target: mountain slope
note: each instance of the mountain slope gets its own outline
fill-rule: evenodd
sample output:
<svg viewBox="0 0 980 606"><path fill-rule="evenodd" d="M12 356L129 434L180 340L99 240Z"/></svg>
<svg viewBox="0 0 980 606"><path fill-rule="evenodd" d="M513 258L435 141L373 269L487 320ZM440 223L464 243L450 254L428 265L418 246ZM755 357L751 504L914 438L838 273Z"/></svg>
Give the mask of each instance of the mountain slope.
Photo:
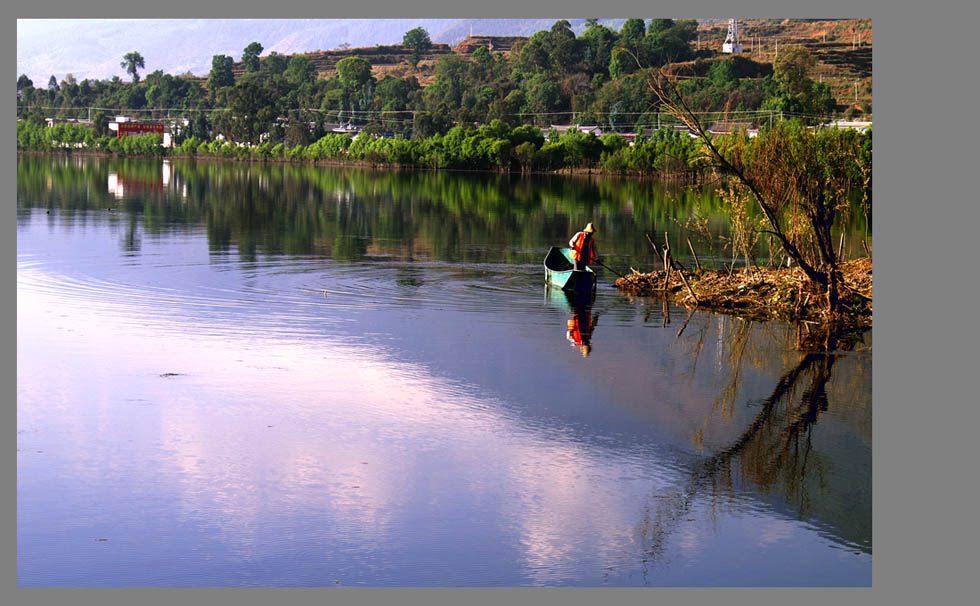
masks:
<svg viewBox="0 0 980 606"><path fill-rule="evenodd" d="M428 31L433 42L454 44L470 34L487 35L529 36L537 31L550 28L558 19L241 19L110 20L106 19L58 20L19 19L18 24L17 55L17 74L27 74L37 86L44 86L52 74L60 81L70 72L77 80L90 79L129 78L120 64L125 53L137 51L145 58L145 66L140 75L159 70L171 74L208 75L213 55L223 54L239 60L245 46L254 41L264 46L263 55L273 51L283 54L290 54L335 49L345 43L353 47L400 44L406 31L420 26ZM584 19L570 20L577 35L584 29ZM601 21L618 30L623 19Z"/></svg>

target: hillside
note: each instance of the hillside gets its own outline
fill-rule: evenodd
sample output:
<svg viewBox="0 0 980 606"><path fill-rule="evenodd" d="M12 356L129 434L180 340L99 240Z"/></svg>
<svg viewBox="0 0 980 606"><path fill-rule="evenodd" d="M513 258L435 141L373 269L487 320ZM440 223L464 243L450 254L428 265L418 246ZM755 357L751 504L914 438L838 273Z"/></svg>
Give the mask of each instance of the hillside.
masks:
<svg viewBox="0 0 980 606"><path fill-rule="evenodd" d="M52 74L60 81L70 72L77 80L127 78L119 64L124 54L136 50L146 59L145 73L159 70L171 74L208 75L213 55L223 54L240 60L243 49L251 42L259 42L264 48L263 55L273 51L285 55L325 51L349 45L350 49L401 44L405 31L421 26L428 31L433 42L454 46L468 36L529 36L537 31L550 28L557 19L178 19L171 20L95 19L19 19L17 26L17 75L26 74L36 83L45 83ZM585 29L585 19L569 19L577 36ZM615 30L621 26L622 19L599 20Z"/></svg>
<svg viewBox="0 0 980 606"><path fill-rule="evenodd" d="M777 46L802 45L813 53L818 61L810 77L829 83L834 98L870 108L872 94L872 23L870 19L828 20L760 19L739 20L740 33L743 44L743 55L759 62L770 63L776 58ZM702 39L701 48L720 52L728 27L727 21L702 24L698 29Z"/></svg>

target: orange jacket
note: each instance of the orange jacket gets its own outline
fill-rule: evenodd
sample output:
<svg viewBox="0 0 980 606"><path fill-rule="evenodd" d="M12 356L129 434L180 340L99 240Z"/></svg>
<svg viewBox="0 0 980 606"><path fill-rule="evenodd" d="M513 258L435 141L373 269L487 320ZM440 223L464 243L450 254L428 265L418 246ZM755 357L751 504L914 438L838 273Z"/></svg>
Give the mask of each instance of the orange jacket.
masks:
<svg viewBox="0 0 980 606"><path fill-rule="evenodd" d="M595 254L595 246L593 238L590 236L586 242L587 233L583 231L579 231L573 236L570 242L573 259L577 261L583 260L583 252L586 265L590 265L594 262Z"/></svg>

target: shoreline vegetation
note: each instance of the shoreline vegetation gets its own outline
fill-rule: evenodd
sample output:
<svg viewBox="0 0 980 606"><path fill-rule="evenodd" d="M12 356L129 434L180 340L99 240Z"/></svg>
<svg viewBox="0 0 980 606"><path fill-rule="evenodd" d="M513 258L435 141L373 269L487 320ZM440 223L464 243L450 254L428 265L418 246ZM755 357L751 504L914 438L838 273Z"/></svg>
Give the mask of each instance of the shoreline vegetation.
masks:
<svg viewBox="0 0 980 606"><path fill-rule="evenodd" d="M447 135L415 140L329 134L309 146L286 149L281 144L246 147L223 142L198 143L192 138L166 152L159 145L160 135L140 135L99 141L88 147L55 145L59 131L85 135L84 127L35 127L18 123L18 152L29 154L70 154L117 157L159 157L375 168L394 170L474 171L519 174L587 174L688 181L693 184L710 179L723 186L721 193L731 225L731 238L722 245L734 255L745 255L743 267L718 270L685 268L670 253L653 246L660 259L667 255L669 271L633 272L615 281L616 288L630 296L668 295L685 306L761 318L771 318L830 329L836 334L858 331L872 327L871 256L842 263L832 245L827 251L818 246L801 195L816 191L832 209L813 216L829 228L849 210L844 198L856 193L863 197L860 207L871 221L871 132L831 129L815 131L787 120L751 139L746 133L698 139L668 131L656 131L653 137L618 147L619 158L633 161L640 157L651 169L625 173L608 171L608 139L572 130L547 140L536 127L511 128L499 122L475 130L456 126ZM797 256L814 268L831 267L837 278L833 303L828 286L813 279L780 242L775 245L783 258L778 267L759 267L751 252L767 233L773 251L772 228L753 206L759 200L720 160L729 157L743 169L754 168L757 182L767 177L790 185L779 192L783 204L770 210L789 244L797 248ZM486 155L494 139L502 143L506 137L527 137L528 165L506 169ZM767 153L753 161L753 156L775 145L810 150L805 156ZM711 236L695 217L686 227L703 238ZM813 172L809 181L798 166ZM514 159L509 153L498 158Z"/></svg>
<svg viewBox="0 0 980 606"><path fill-rule="evenodd" d="M654 131L648 136L638 135L632 145L618 134L597 135L572 129L563 132L553 129L546 134L537 127L527 125L512 127L498 119L479 127L457 125L444 134L415 139L366 132L359 135L330 133L307 145L286 146L282 143L243 144L220 140L202 141L193 136L172 147L162 147L160 135L146 134L123 137L97 136L93 129L84 125L64 123L49 127L29 121L18 121L18 151L119 157L220 159L247 162L276 162L313 165L360 166L372 168L458 170L504 173L603 174L696 182L704 179L708 167L700 158L698 143L685 133L666 128Z"/></svg>
<svg viewBox="0 0 980 606"><path fill-rule="evenodd" d="M868 256L843 263L840 268L843 281L841 286L842 314L830 317L827 294L810 281L800 268L753 267L724 270L701 269L686 271L679 267L645 272L635 270L617 279L614 284L623 293L634 296L650 296L665 295L688 308L708 309L713 311L812 324L836 323L841 326L853 329L863 329L872 327L872 260Z"/></svg>

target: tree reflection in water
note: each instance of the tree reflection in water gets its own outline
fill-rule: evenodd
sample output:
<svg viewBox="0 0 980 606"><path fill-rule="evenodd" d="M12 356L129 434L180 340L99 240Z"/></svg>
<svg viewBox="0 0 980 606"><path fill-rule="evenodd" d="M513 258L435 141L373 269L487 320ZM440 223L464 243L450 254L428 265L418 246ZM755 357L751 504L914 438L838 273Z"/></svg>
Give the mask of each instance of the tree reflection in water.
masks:
<svg viewBox="0 0 980 606"><path fill-rule="evenodd" d="M832 327L819 330L800 326L796 330L795 350L786 353L797 358L796 363L781 376L769 395L760 402L758 412L741 434L692 467L686 484L664 494L658 494L644 509L638 529L639 541L648 565L662 560L670 537L683 521L689 520L694 505L702 498L707 498L713 507L722 504L749 485L760 495L772 494L792 507L801 520L814 514L814 499L842 487L833 487L828 479L833 465L827 454L814 447L813 430L820 416L829 410L828 386L837 360L860 343L860 334L838 334ZM752 342L753 324L758 329L760 323L735 317L731 323L732 331L725 339L728 374L704 424L691 439L696 447L703 448L704 432L711 418L718 414L730 419L739 396L743 369L749 364L762 363L761 346ZM705 322L687 343L691 347L692 363L689 377L692 381L698 358L705 347L705 336L709 323ZM867 533L866 549L870 554L870 522L859 521L861 535ZM688 315L677 336L679 341L694 313ZM820 350L806 350L816 345ZM862 516L863 511L850 514ZM769 324L761 323L764 330Z"/></svg>

